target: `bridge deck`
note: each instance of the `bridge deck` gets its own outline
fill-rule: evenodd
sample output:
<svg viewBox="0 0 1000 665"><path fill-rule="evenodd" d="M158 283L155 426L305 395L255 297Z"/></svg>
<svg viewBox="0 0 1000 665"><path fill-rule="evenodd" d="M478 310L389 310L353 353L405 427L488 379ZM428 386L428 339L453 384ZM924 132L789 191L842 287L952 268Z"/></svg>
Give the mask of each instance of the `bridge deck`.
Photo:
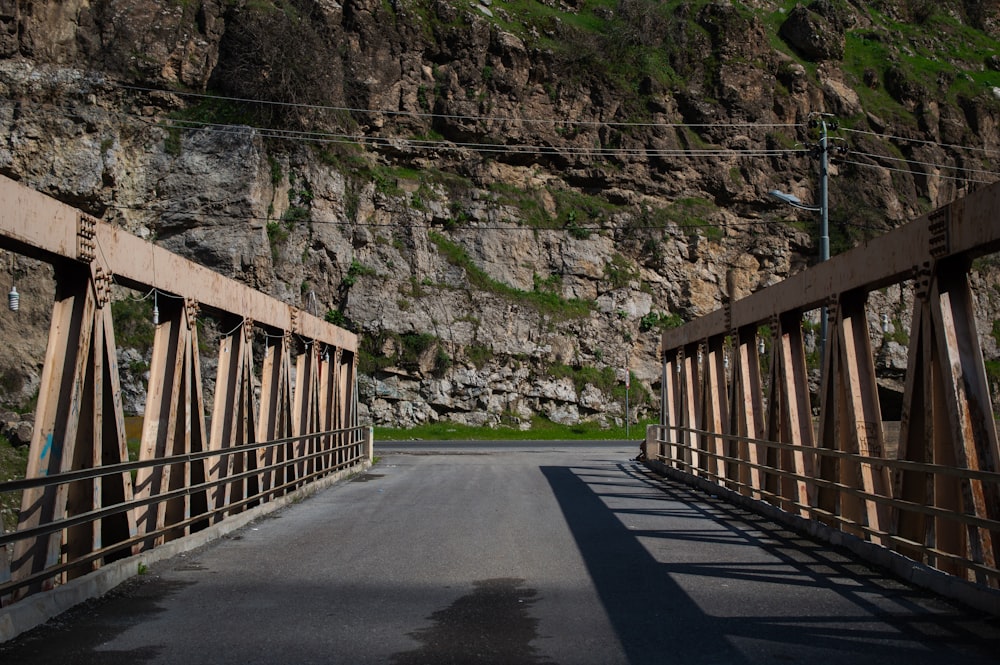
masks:
<svg viewBox="0 0 1000 665"><path fill-rule="evenodd" d="M381 445L382 460L368 474L333 487L204 548L157 565L111 597L87 605L0 647L0 661L23 663L276 663L602 663L895 663L994 662L1000 646L1000 626L897 582L763 519L683 487L659 480L628 458L636 453L634 445L564 443L432 447L415 444Z"/></svg>

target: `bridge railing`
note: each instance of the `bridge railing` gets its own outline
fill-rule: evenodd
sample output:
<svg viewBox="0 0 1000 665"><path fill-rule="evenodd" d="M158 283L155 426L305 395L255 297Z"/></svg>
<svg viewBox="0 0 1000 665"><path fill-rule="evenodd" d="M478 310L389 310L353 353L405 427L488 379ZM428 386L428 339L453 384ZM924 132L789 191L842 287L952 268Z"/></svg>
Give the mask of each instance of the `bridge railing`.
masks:
<svg viewBox="0 0 1000 665"><path fill-rule="evenodd" d="M739 301L732 294L725 308L663 334L661 425L652 429L645 452L652 461L770 503L794 515L814 519L970 581L1000 587L997 557L1000 546L1000 450L970 281L973 260L1000 250L1000 185L996 184ZM872 291L897 284L914 292L898 438L889 435L882 414L870 330L868 300ZM803 315L821 307L830 313L817 397L810 393Z"/></svg>
<svg viewBox="0 0 1000 665"><path fill-rule="evenodd" d="M935 520L939 529L1000 531L1000 521L894 497L891 493L870 492L852 484L789 471L778 462L782 455L801 456L807 469L835 464L843 465L848 476L866 467L877 473L887 472L891 475L922 474L933 483L984 484L994 488L1000 487L1000 473L970 470L956 467L848 453L837 450L719 434L703 430L652 425L648 433L647 446L652 460L691 475L701 477L742 495L767 502L867 540L885 545L915 560L933 563L936 567L995 586L1000 582L1000 571L996 568L913 539L897 532L892 521L884 531L848 511L838 512L797 500L794 493L782 493L780 485L802 483L814 493L821 491L831 494L838 505L870 503L878 510ZM692 459L703 459L702 467L692 466ZM684 441L691 436L698 442L694 447ZM715 450L729 451L719 455Z"/></svg>
<svg viewBox="0 0 1000 665"><path fill-rule="evenodd" d="M9 605L29 594L58 587L114 561L190 535L260 504L262 509L282 495L301 492L318 479L364 467L372 451L361 452L364 431L358 428L356 335L5 178L0 178L0 248L50 264L56 284L25 478L0 484L0 494L20 493L20 507L13 530L0 521L0 606ZM137 454L128 451L116 341L116 322L111 303L118 292L130 289L148 293L156 303L148 385ZM213 404L205 404L198 322L204 312L219 320L229 332L219 335Z"/></svg>
<svg viewBox="0 0 1000 665"><path fill-rule="evenodd" d="M15 592L63 576L73 578L91 571L100 564L129 556L135 551L153 546L157 541L190 533L245 509L257 506L289 493L331 473L360 466L370 457L368 427L354 427L258 443L250 443L232 449L173 455L158 459L119 463L47 476L0 483L0 494L39 490L70 494L91 493L104 482L121 482L127 477L169 472L200 480L172 489L164 487L152 494L115 504L105 505L0 536L0 547L66 534L67 542L101 531L104 524L112 521L139 522L143 514L161 509L179 517L153 529L91 549L71 548L59 562L16 580L0 583L0 598L10 598ZM236 466L245 470L212 480L211 468ZM210 497L224 493L241 497L215 506ZM308 451L297 456L292 452L295 447L305 445ZM171 511L172 506L180 507L180 511Z"/></svg>

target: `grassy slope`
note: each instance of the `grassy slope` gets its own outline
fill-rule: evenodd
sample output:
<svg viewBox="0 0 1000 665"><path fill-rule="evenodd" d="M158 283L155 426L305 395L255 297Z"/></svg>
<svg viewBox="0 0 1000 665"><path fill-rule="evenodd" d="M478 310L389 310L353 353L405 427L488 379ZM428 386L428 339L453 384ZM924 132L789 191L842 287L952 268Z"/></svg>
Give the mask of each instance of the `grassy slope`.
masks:
<svg viewBox="0 0 1000 665"><path fill-rule="evenodd" d="M1000 86L1000 73L984 66L988 56L1000 53L1000 42L952 17L947 1L936 7L926 7L908 20L897 20L879 10L884 3L873 3L868 8L871 25L848 29L845 59L840 65L861 96L867 110L909 124L913 116L882 87L868 88L863 84L865 70L875 70L882 78L891 66L938 101L956 102L959 97L973 97ZM635 10L642 2L622 3L599 0L581 5L578 11L570 12L528 0L514 0L504 4L504 18L493 19L503 28L536 45L580 57L581 44L563 44L558 33L551 30L554 24L568 26L568 36L587 34L595 36L598 50L589 54L588 62L603 70L603 79L630 89L643 74L684 86L663 58L674 45L653 35L636 34L641 28L638 17L657 14L660 27L680 21L690 22L693 31L702 29L695 24L698 11L711 0L672 0L655 4L655 8ZM748 9L743 3L733 3L742 15L753 13L767 28L772 47L801 62L814 78L817 65L803 60L777 35L780 27L799 0L784 0L774 12Z"/></svg>

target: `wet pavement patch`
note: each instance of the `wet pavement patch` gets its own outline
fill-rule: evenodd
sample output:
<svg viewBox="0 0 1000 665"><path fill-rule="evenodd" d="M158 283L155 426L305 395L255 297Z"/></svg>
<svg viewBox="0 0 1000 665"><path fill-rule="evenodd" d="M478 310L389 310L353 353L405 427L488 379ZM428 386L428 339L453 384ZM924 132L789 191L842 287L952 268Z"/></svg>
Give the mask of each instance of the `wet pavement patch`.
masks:
<svg viewBox="0 0 1000 665"><path fill-rule="evenodd" d="M408 634L423 645L418 649L392 655L391 662L397 665L439 664L500 665L551 665L551 661L542 659L530 642L538 637L537 630L538 620L530 616L529 611L536 599L537 591L523 586L524 580L511 578L499 578L474 582L473 592L458 599L445 609L434 612L429 618L434 624Z"/></svg>

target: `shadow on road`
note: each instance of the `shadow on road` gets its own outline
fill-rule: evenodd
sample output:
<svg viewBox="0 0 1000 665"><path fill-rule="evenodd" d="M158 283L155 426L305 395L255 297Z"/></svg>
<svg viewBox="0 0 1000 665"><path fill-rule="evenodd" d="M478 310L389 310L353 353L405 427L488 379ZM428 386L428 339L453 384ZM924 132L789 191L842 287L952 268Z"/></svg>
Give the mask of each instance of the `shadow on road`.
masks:
<svg viewBox="0 0 1000 665"><path fill-rule="evenodd" d="M828 662L928 664L950 662L989 663L1000 646L995 625L957 610L908 586L886 579L832 551L748 512L647 473L635 465L542 468L569 526L609 618L631 664L675 662L684 664L786 662L822 662L802 657L806 654L839 654ZM722 599L724 612L707 613L679 583L680 579L731 595ZM801 604L803 594L817 593L804 612L775 613L775 595L792 590ZM647 528L632 530L623 521L641 521ZM647 527L658 522L675 526L665 529ZM712 553L725 545L725 559ZM764 602L755 608L754 598L767 598Z"/></svg>

